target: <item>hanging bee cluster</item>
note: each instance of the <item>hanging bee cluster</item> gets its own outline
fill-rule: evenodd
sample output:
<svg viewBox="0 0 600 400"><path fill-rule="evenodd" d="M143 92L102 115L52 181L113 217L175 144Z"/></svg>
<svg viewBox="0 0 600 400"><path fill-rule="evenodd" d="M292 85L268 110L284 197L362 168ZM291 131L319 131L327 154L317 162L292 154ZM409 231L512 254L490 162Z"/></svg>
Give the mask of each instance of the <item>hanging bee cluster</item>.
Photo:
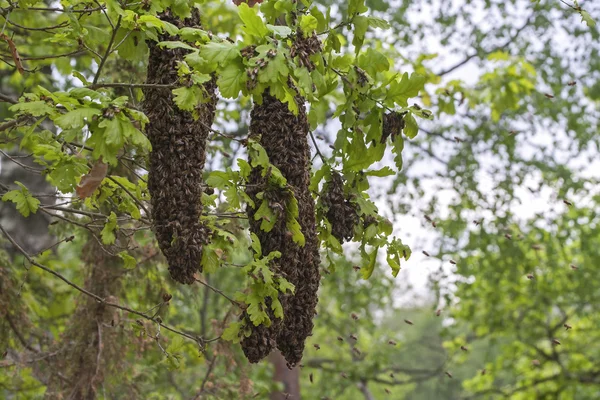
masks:
<svg viewBox="0 0 600 400"><path fill-rule="evenodd" d="M383 120L381 143L385 143L388 137L392 136L392 140L394 140L396 136L401 134L406 125L406 123L404 119L405 113L394 112L390 112L385 114Z"/></svg>
<svg viewBox="0 0 600 400"><path fill-rule="evenodd" d="M330 179L325 185L321 200L322 204L327 211L325 215L331 226L331 233L340 243L351 240L354 236L354 228L358 223L360 218L358 205L352 201L354 196L344 195L344 185L341 174L333 171Z"/></svg>
<svg viewBox="0 0 600 400"><path fill-rule="evenodd" d="M195 113L179 109L174 102L171 87L147 87L144 91L145 96L144 105L145 112L149 119L147 134L152 146L149 162L148 188L151 195L153 226L159 245L168 262L171 277L180 283L189 284L194 283L194 272L201 270L202 246L208 243L210 231L200 220L203 207L201 202L202 188L202 175L205 162L207 138L214 119L216 105L215 84L214 79L203 85L205 101L196 107ZM178 83L177 63L183 59L188 51L180 48L172 49L159 47L156 43L149 41L150 53L146 84L172 85ZM180 27L200 27L199 13L195 10L190 18L183 20L177 18L168 9L160 15L161 19ZM180 40L163 33L159 41Z"/></svg>
<svg viewBox="0 0 600 400"><path fill-rule="evenodd" d="M268 172L264 178L260 168L254 169L249 176L247 193L256 202L261 201L255 196L262 191L271 208L285 210L292 194L298 202L298 219L305 241L304 246L299 246L292 238L292 234L288 231L284 217L279 217L271 231L265 232L260 229L260 221L254 221L255 209L248 207L250 230L259 238L264 255L274 251L281 251L281 257L275 260L274 270L294 285L296 293L278 296L284 310L284 319L275 319L271 316L272 323L269 327L246 324L252 328L252 334L242 340L242 347L249 361L256 362L268 355L275 346L281 351L291 367L301 360L306 338L311 335L317 300L317 294L320 278L318 241L316 233L314 201L309 191L310 165L310 151L307 137L309 128L303 97L296 96L295 100L299 109L298 116L289 111L288 105L271 96L268 91L263 94L263 104L255 104L251 113L250 136L257 138L268 154L270 163L279 169L287 181L286 189L268 187Z"/></svg>
<svg viewBox="0 0 600 400"><path fill-rule="evenodd" d="M310 71L314 70L315 66L313 62L310 58L313 55L321 52L322 50L321 43L318 37L314 31L311 36L305 37L303 31L297 30L296 38L290 49L290 56L293 58L297 57L298 63L301 67L306 67Z"/></svg>

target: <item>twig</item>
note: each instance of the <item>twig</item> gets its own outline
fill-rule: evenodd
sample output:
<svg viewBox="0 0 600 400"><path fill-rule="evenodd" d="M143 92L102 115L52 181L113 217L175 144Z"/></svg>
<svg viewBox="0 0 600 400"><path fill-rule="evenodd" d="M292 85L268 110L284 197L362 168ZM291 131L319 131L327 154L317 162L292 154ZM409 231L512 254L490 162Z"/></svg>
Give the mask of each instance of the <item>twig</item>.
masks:
<svg viewBox="0 0 600 400"><path fill-rule="evenodd" d="M213 355L213 358L212 358L206 373L201 384L200 390L197 392L193 399L194 400L196 400L201 399L200 395L204 392L204 388L207 382L216 362L217 356L218 355Z"/></svg>
<svg viewBox="0 0 600 400"><path fill-rule="evenodd" d="M131 83L96 83L98 84L93 84L87 87L91 89L104 88L173 88L177 86L173 84L153 84Z"/></svg>
<svg viewBox="0 0 600 400"><path fill-rule="evenodd" d="M486 52L483 54L490 54L503 49L515 41L520 34L531 22L533 15L530 15L522 26L518 28L514 35L511 36L504 44L497 46ZM474 58L478 57L479 53L476 53L468 56L460 62L436 74L438 76L442 76L447 74L461 67L467 63Z"/></svg>
<svg viewBox="0 0 600 400"><path fill-rule="evenodd" d="M32 31L47 31L60 28L66 27L68 24L68 22L63 22L59 24L52 26L37 28L28 27L21 25L18 24L6 18L9 24L10 24L20 29L22 29Z"/></svg>
<svg viewBox="0 0 600 400"><path fill-rule="evenodd" d="M21 60L29 61L36 60L41 60L59 58L67 57L84 54L88 52L85 50L80 49L67 53L60 54L54 55L35 56L25 57L21 57Z"/></svg>
<svg viewBox="0 0 600 400"><path fill-rule="evenodd" d="M65 13L69 12L76 13L90 13L101 10L102 9L106 7L103 7L89 8L78 10L67 10L60 8L54 8L48 7L50 8L38 7L28 7L27 10L41 11L52 12L58 12ZM18 8L15 9L19 10Z"/></svg>
<svg viewBox="0 0 600 400"><path fill-rule="evenodd" d="M11 97L7 95L0 93L0 100L3 102L7 102L13 104L17 104L18 102L18 100Z"/></svg>
<svg viewBox="0 0 600 400"><path fill-rule="evenodd" d="M106 52L104 56L101 60L99 66L93 81L93 84L97 84L101 74L101 72L106 62L112 51L112 46L116 37L119 28L120 28L122 17L120 15L116 24L113 28L112 34L108 44Z"/></svg>
<svg viewBox="0 0 600 400"><path fill-rule="evenodd" d="M0 132L2 132L6 130L8 130L14 127L28 119L28 117L26 116L22 116L18 118L17 119L6 122L2 124L0 124Z"/></svg>
<svg viewBox="0 0 600 400"><path fill-rule="evenodd" d="M201 280L197 279L196 280L197 282L211 290L227 299L230 303L239 307L241 307L240 303L239 303L231 298L222 291Z"/></svg>
<svg viewBox="0 0 600 400"><path fill-rule="evenodd" d="M148 210L142 202L136 197L125 187L119 182L113 178L109 176L108 179L112 181L124 190L133 200L139 207L143 209L147 216L151 216Z"/></svg>
<svg viewBox="0 0 600 400"><path fill-rule="evenodd" d="M308 130L315 148L316 152L319 156L324 164L326 164L326 160L320 151L314 136L312 130Z"/></svg>

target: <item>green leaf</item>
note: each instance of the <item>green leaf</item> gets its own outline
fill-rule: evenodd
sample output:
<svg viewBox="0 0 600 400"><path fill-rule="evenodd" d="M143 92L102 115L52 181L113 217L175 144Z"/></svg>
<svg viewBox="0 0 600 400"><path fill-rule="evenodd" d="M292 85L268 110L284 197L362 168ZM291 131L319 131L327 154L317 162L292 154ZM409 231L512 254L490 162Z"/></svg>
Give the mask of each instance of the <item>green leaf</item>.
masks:
<svg viewBox="0 0 600 400"><path fill-rule="evenodd" d="M268 28L266 26L261 17L257 15L257 8L250 8L247 3L243 3L238 6L238 11L240 18L244 24L243 30L249 35L255 36L259 38L265 37L269 32Z"/></svg>
<svg viewBox="0 0 600 400"><path fill-rule="evenodd" d="M38 100L40 101L20 102L9 107L9 110L16 113L29 114L33 116L41 116L53 113L55 108L50 104L45 101Z"/></svg>
<svg viewBox="0 0 600 400"><path fill-rule="evenodd" d="M389 167L386 166L378 170L368 171L364 174L370 176L382 177L394 175L397 173Z"/></svg>
<svg viewBox="0 0 600 400"><path fill-rule="evenodd" d="M32 196L28 189L20 182L16 181L15 183L20 187L20 189L16 189L8 192L3 195L2 201L10 201L15 203L17 209L24 217L28 217L31 214L35 214L39 207L40 201Z"/></svg>
<svg viewBox="0 0 600 400"><path fill-rule="evenodd" d="M260 166L266 169L269 165L269 159L265 149L255 140L249 138L248 145L251 166L255 168Z"/></svg>
<svg viewBox="0 0 600 400"><path fill-rule="evenodd" d="M354 35L352 43L355 47L356 54L358 54L364 42L365 36L369 26L369 21L367 17L363 16L358 16L353 19L354 31Z"/></svg>
<svg viewBox="0 0 600 400"><path fill-rule="evenodd" d="M180 48L193 51L196 51L197 49L186 43L179 41L162 41L157 44L161 47L162 47L170 49L175 49Z"/></svg>
<svg viewBox="0 0 600 400"><path fill-rule="evenodd" d="M175 0L170 3L170 8L176 16L182 19L188 18L190 16L191 12L189 1L185 0Z"/></svg>
<svg viewBox="0 0 600 400"><path fill-rule="evenodd" d="M189 42L198 42L205 43L209 42L210 38L207 32L201 29L188 27L184 27L179 30L179 37L183 40Z"/></svg>
<svg viewBox="0 0 600 400"><path fill-rule="evenodd" d="M369 279L373 273L376 262L377 256L380 247L376 247L372 253L368 256L369 264L365 267L361 268L361 273L363 278L365 279Z"/></svg>
<svg viewBox="0 0 600 400"><path fill-rule="evenodd" d="M290 72L288 67L286 58L282 52L278 52L276 56L268 61L266 67L259 72L258 77L259 81L265 83L271 82L275 82L279 81L281 77L287 78Z"/></svg>
<svg viewBox="0 0 600 400"><path fill-rule="evenodd" d="M595 27L596 23L596 22L587 11L583 10L580 10L579 12L582 18L582 22L585 22L589 28L591 28Z"/></svg>
<svg viewBox="0 0 600 400"><path fill-rule="evenodd" d="M124 262L123 267L126 269L133 269L136 267L137 263L136 259L130 255L125 251L121 251L123 252L118 253L118 255L123 261Z"/></svg>
<svg viewBox="0 0 600 400"><path fill-rule="evenodd" d="M278 278L277 283L278 281L278 290L282 293L290 292L291 294L295 293L295 287L292 283L281 277L282 278Z"/></svg>
<svg viewBox="0 0 600 400"><path fill-rule="evenodd" d="M206 180L206 184L214 188L220 189L222 190L232 185L230 179L229 174L223 171L212 171Z"/></svg>
<svg viewBox="0 0 600 400"><path fill-rule="evenodd" d="M284 316L282 304L278 298L272 298L271 304L271 308L273 311L273 315L277 318L283 318Z"/></svg>
<svg viewBox="0 0 600 400"><path fill-rule="evenodd" d="M216 251L216 250L212 244L210 245L205 245L203 248L202 256L201 260L202 270L205 273L213 273L217 271L219 264L219 256Z"/></svg>
<svg viewBox="0 0 600 400"><path fill-rule="evenodd" d="M369 24L369 26L377 28L385 29L389 29L391 27L390 26L389 22L381 18L370 16L368 17L367 17Z"/></svg>
<svg viewBox="0 0 600 400"><path fill-rule="evenodd" d="M251 246L254 251L255 255L255 258L258 259L263 256L262 255L262 251L260 241L258 237L255 233L251 233Z"/></svg>
<svg viewBox="0 0 600 400"><path fill-rule="evenodd" d="M396 155L394 159L396 165L398 169L398 171L402 170L403 163L402 152L402 151L404 147L404 140L402 136L401 135L397 135L394 140L392 152Z"/></svg>
<svg viewBox="0 0 600 400"><path fill-rule="evenodd" d="M103 243L107 245L110 244L114 244L116 239L115 233L114 233L117 226L117 217L115 213L111 212L107 222L103 228L101 232L101 238Z"/></svg>
<svg viewBox="0 0 600 400"><path fill-rule="evenodd" d="M246 160L242 159L237 159L237 163L239 168L240 168L240 177L244 179L244 180L248 179L249 176L251 172L251 167L249 163Z"/></svg>
<svg viewBox="0 0 600 400"><path fill-rule="evenodd" d="M416 137L418 133L418 125L415 119L412 114L413 113L408 113L404 118L405 123L405 127L403 131L406 136L410 139L412 139Z"/></svg>
<svg viewBox="0 0 600 400"><path fill-rule="evenodd" d="M203 46L200 51L200 55L207 61L212 64L225 65L239 57L241 57L240 52L234 44L227 41L221 42L210 42Z"/></svg>
<svg viewBox="0 0 600 400"><path fill-rule="evenodd" d="M365 12L368 11L368 7L365 4L365 0L349 0L348 3L348 14L349 16L353 16L356 14L360 14Z"/></svg>
<svg viewBox="0 0 600 400"><path fill-rule="evenodd" d="M278 36L282 38L286 38L290 36L292 34L292 30L291 28L287 26L276 25L266 24L267 28Z"/></svg>
<svg viewBox="0 0 600 400"><path fill-rule="evenodd" d="M217 82L221 95L226 98L238 98L240 91L244 90L247 78L247 75L244 67L240 60L230 62L220 73Z"/></svg>
<svg viewBox="0 0 600 400"><path fill-rule="evenodd" d="M300 27L305 37L309 36L317 29L318 25L318 20L312 15L303 15L300 20Z"/></svg>
<svg viewBox="0 0 600 400"><path fill-rule="evenodd" d="M277 218L274 212L270 208L268 204L268 200L263 199L260 206L255 213L254 217L255 221L262 220L260 228L266 232L270 232L274 226L276 222Z"/></svg>
<svg viewBox="0 0 600 400"><path fill-rule="evenodd" d="M56 125L63 129L69 129L80 128L91 121L94 116L101 114L101 110L96 108L86 107L81 107L68 112L54 119Z"/></svg>
<svg viewBox="0 0 600 400"><path fill-rule="evenodd" d="M296 218L292 218L286 222L286 227L292 234L292 240L300 246L303 247L305 244L305 238L301 230L301 226Z"/></svg>
<svg viewBox="0 0 600 400"><path fill-rule="evenodd" d="M171 90L174 95L173 100L180 109L187 111L193 111L196 107L202 100L202 89L197 86L193 86L189 87L182 87Z"/></svg>
<svg viewBox="0 0 600 400"><path fill-rule="evenodd" d="M221 337L221 339L234 343L238 343L241 341L240 332L243 323L241 322L233 322L228 325L228 327L222 332Z"/></svg>
<svg viewBox="0 0 600 400"><path fill-rule="evenodd" d="M386 96L386 101L390 101L402 107L408 106L408 99L414 97L418 96L419 92L423 89L426 81L426 77L416 73L412 73L409 78L409 73L404 73L400 81L394 80L391 84Z"/></svg>

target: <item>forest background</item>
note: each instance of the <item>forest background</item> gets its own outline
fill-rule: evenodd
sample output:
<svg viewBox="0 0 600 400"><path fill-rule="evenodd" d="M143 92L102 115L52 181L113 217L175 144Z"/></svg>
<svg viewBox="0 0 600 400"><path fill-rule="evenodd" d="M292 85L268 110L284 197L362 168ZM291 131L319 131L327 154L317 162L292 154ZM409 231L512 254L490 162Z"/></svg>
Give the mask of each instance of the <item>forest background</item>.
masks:
<svg viewBox="0 0 600 400"><path fill-rule="evenodd" d="M2 248L0 267L0 397L6 398L205 399L239 398L374 399L597 399L600 388L600 233L598 210L600 65L597 2L562 0L352 0L347 2L267 0L252 6L225 1L0 1L0 177ZM307 102L311 171L310 192L315 200L322 276L314 328L299 366L290 371L277 352L257 364L249 364L238 344L245 331L241 310L254 322L268 323L270 297L286 288L265 281L270 265L248 232L247 206L257 198L245 193L252 168L273 168L260 142L248 139L253 110L267 88L293 115L298 94ZM154 89L169 93L176 107L190 113L207 103L207 81L217 86L216 117L207 133L202 219L214 234L190 286L174 282L154 235L147 173L151 146L147 136L146 96ZM326 194L338 172L343 182L342 196L357 210L358 220L351 219L352 241L338 236ZM169 74L177 79L161 88L146 80L151 47L186 55ZM302 243L301 212L287 205L285 218L292 242ZM265 231L278 217L272 206L264 206L260 230ZM197 8L203 26L181 28L175 21L190 17ZM403 122L390 133L382 121L400 114ZM171 21L166 23L157 18L169 7ZM303 56L301 40L314 44ZM251 45L263 46L247 57Z"/></svg>

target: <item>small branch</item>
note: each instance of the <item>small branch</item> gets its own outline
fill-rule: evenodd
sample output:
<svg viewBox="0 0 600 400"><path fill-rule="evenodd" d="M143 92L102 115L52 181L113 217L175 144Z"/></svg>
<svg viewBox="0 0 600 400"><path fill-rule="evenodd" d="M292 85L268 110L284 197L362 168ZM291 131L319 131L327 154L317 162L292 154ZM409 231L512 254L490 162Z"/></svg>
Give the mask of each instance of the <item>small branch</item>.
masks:
<svg viewBox="0 0 600 400"><path fill-rule="evenodd" d="M21 60L29 61L40 60L59 58L67 57L84 54L88 51L79 49L74 51L67 53L55 55L35 56L25 57L21 57Z"/></svg>
<svg viewBox="0 0 600 400"><path fill-rule="evenodd" d="M197 282L211 290L227 299L229 302L238 307L241 307L240 303L231 298L222 291L201 280L197 279L196 278L196 282Z"/></svg>
<svg viewBox="0 0 600 400"><path fill-rule="evenodd" d="M202 396L201 396L204 391L205 386L208 381L210 374L211 373L213 369L217 359L217 355L214 355L210 363L206 373L201 384L201 386L199 390L194 397L193 400L198 400L202 398Z"/></svg>
<svg viewBox="0 0 600 400"><path fill-rule="evenodd" d="M115 30L115 27L112 21L108 15L105 8L96 0L94 0L94 4L95 2L99 7L109 23L113 31Z"/></svg>
<svg viewBox="0 0 600 400"><path fill-rule="evenodd" d="M25 348L35 353L38 353L39 351L31 346L22 335L12 320L10 316L10 314L6 313L5 317L9 324L11 328L17 337L17 338Z"/></svg>
<svg viewBox="0 0 600 400"><path fill-rule="evenodd" d="M13 104L17 104L18 102L18 100L11 97L7 95L0 93L0 101L5 102L7 102Z"/></svg>
<svg viewBox="0 0 600 400"><path fill-rule="evenodd" d="M314 136L312 130L309 130L309 133L315 148L316 152L319 156L324 164L328 163L326 161L326 160L320 151Z"/></svg>
<svg viewBox="0 0 600 400"><path fill-rule="evenodd" d="M104 88L131 88L129 89L136 88L173 88L177 86L173 84L152 84L130 83L99 83L91 85L87 87L91 89Z"/></svg>
<svg viewBox="0 0 600 400"><path fill-rule="evenodd" d="M525 28L529 26L533 18L533 15L530 15L522 26L518 28L514 35L511 36L504 44L494 47L490 51L484 52L484 55L487 55L503 49L513 43ZM480 55L476 53L468 56L460 62L436 74L438 76L442 76L447 74L461 67L466 64L473 59Z"/></svg>
<svg viewBox="0 0 600 400"><path fill-rule="evenodd" d="M143 209L147 216L151 216L148 210L142 202L136 197L126 188L119 182L113 178L109 176L108 179L112 181L124 190L133 200L139 207Z"/></svg>
<svg viewBox="0 0 600 400"><path fill-rule="evenodd" d="M18 118L17 119L6 122L2 124L0 124L0 132L11 129L21 123L27 120L29 116L22 116Z"/></svg>
<svg viewBox="0 0 600 400"><path fill-rule="evenodd" d="M104 56L101 60L97 71L93 81L93 85L97 84L101 74L101 72L106 62L112 51L112 46L116 37L119 28L120 28L122 18L120 15L116 25L113 27L113 31L110 39L108 44L106 52Z"/></svg>
<svg viewBox="0 0 600 400"><path fill-rule="evenodd" d="M72 282L59 273L35 261L33 257L26 252L8 233L2 225L0 225L0 230L16 249L28 260L30 264L56 277L64 282L69 286L90 297L102 304L136 315L156 323L167 330L193 341L203 348L205 343L213 342L220 339L220 337L207 340L205 340L200 336L196 336L178 330L162 323L155 317L148 316L144 313L131 309L131 308L107 301L103 298L87 290Z"/></svg>
<svg viewBox="0 0 600 400"><path fill-rule="evenodd" d="M64 13L68 12L77 13L91 13L106 8L104 7L89 8L78 10L67 10L60 8L53 8L33 7L28 7L27 10L41 11L52 12L59 12ZM17 7L16 10L20 10Z"/></svg>
<svg viewBox="0 0 600 400"><path fill-rule="evenodd" d="M68 26L68 22L63 22L57 25L45 27L37 28L28 27L20 25L12 21L7 19L8 23L18 28L31 31L47 31L55 29L62 28Z"/></svg>

